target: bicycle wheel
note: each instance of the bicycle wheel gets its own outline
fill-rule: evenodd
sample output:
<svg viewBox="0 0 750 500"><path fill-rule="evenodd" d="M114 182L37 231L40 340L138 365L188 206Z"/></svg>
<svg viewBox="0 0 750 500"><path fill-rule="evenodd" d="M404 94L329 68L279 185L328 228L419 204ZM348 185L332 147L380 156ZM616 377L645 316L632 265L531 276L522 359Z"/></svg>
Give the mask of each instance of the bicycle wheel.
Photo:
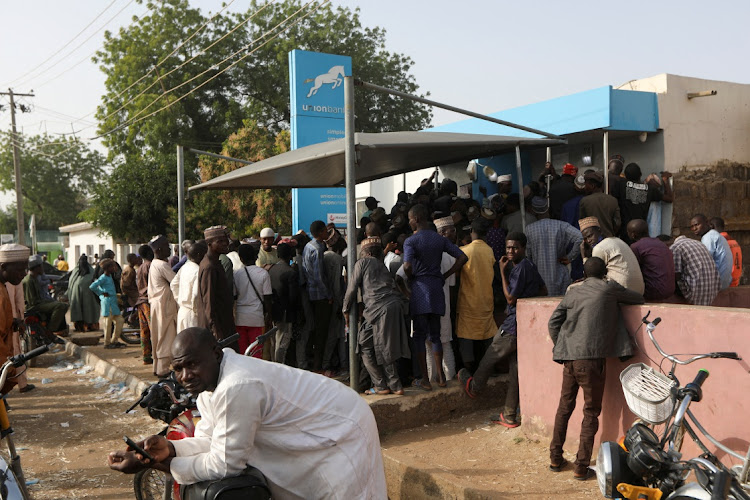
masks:
<svg viewBox="0 0 750 500"><path fill-rule="evenodd" d="M166 473L153 469L149 468L135 474L134 479L134 489L136 500L168 500L172 498L172 481L168 479Z"/></svg>
<svg viewBox="0 0 750 500"><path fill-rule="evenodd" d="M131 328L124 328L122 332L122 336L121 337L124 342L128 344L134 345L138 345L141 343L140 330L136 330Z"/></svg>
<svg viewBox="0 0 750 500"><path fill-rule="evenodd" d="M32 339L31 335L29 335L28 331L24 331L20 336L20 343L21 353L25 354L31 351L36 347ZM29 367L34 367L36 364L37 358L32 358L26 361L26 365Z"/></svg>

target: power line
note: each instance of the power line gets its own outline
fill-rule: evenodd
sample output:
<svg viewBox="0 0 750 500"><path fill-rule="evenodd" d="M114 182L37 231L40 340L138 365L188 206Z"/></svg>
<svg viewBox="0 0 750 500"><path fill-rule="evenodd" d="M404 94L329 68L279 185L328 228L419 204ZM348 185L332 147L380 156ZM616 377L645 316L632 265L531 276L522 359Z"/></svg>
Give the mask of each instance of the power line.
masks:
<svg viewBox="0 0 750 500"><path fill-rule="evenodd" d="M127 4L99 28L67 54L58 59L53 65L47 67L37 74L28 78L23 79L18 85L19 86L27 82L32 81L53 68L72 55L77 50L81 47L102 30L121 13L132 4L136 0L130 0ZM147 10L151 10L150 6Z"/></svg>
<svg viewBox="0 0 750 500"><path fill-rule="evenodd" d="M80 31L70 40L64 45L41 63L27 72L21 76L7 83L13 83L24 78L31 73L32 73L62 51L68 46L87 29L113 5L119 0L112 0L112 2L102 11L88 24Z"/></svg>
<svg viewBox="0 0 750 500"><path fill-rule="evenodd" d="M202 72L170 89L160 95L153 101L125 123L105 133L95 137L93 139L101 138L113 132L131 124L136 123L157 113L169 107L183 99L234 66L278 36L282 32L280 31L262 44L240 58L202 83L186 94L175 100L163 107L145 116L137 118L144 112L164 96L202 76L248 48L296 15L316 0L311 0L292 14L265 33L218 63L215 64ZM282 29L286 29L297 24L306 18L306 17L315 10L313 9L289 26ZM320 8L331 0L325 0L314 9Z"/></svg>
<svg viewBox="0 0 750 500"><path fill-rule="evenodd" d="M102 122L122 110L128 105L143 95L161 80L162 80L174 72L180 69L210 49L237 30L263 11L272 2L267 2L257 11L248 17L223 36L209 45L209 46L198 51L196 55L186 60L182 63L161 76L157 75L157 79L139 93L120 106L120 107L103 117ZM151 73L151 71L156 71L159 65L165 61L169 57L176 52L177 48L170 55L165 58L137 81L140 81ZM113 99L118 97L128 89L126 89L113 98ZM131 88L134 84L127 88ZM182 83L188 83L190 81Z"/></svg>
<svg viewBox="0 0 750 500"><path fill-rule="evenodd" d="M214 19L231 5L236 0L230 0L226 5L189 36L186 40L181 43L168 55L160 61L145 74L137 80L111 98L111 100L117 99L131 88L139 83L159 67L197 34L201 31Z"/></svg>

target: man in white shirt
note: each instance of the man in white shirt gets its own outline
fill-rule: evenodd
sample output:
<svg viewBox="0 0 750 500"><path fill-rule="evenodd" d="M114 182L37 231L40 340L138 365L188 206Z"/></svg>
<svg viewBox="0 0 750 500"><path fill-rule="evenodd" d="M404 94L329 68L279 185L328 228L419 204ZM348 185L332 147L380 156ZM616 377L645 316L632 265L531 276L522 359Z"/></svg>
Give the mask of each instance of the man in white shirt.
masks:
<svg viewBox="0 0 750 500"><path fill-rule="evenodd" d="M188 259L180 268L170 284L170 288L179 308L177 316L177 331L181 331L190 327L198 326L197 309L200 305L198 290L198 281L199 265L204 256L207 251L207 245L202 241L194 243L188 247L187 253Z"/></svg>
<svg viewBox="0 0 750 500"><path fill-rule="evenodd" d="M155 458L154 462L147 464L138 460L144 458L131 451L110 452L109 463L112 469L130 473L150 467L170 473L179 484L188 485L203 481L237 476L250 464L259 469L267 479L274 499L324 498L329 499L387 499L387 492L377 427L372 411L359 395L344 385L322 376L283 365L238 355L228 348L222 351L208 329L191 328L180 333L174 344L173 365L178 381L192 393L198 395L197 404L202 417L195 430L195 436L171 442L161 436L151 436L139 444Z"/></svg>
<svg viewBox="0 0 750 500"><path fill-rule="evenodd" d="M239 341L240 353L244 353L248 346L260 335L264 333L266 324L265 315L270 310L273 293L269 274L266 270L255 265L258 256L256 248L249 244L241 244L238 251L243 267L239 270L234 271L234 293L236 298L235 324L240 337ZM259 351L254 357L262 357Z"/></svg>

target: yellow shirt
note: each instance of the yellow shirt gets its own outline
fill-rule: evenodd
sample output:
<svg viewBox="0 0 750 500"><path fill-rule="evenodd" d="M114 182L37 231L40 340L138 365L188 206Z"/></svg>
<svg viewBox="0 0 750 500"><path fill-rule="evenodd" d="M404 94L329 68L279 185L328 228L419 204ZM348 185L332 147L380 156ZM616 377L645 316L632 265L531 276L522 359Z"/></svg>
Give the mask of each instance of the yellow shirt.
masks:
<svg viewBox="0 0 750 500"><path fill-rule="evenodd" d="M60 260L57 265L57 269L61 271L65 271L67 272L69 270L69 266L67 262L68 261Z"/></svg>
<svg viewBox="0 0 750 500"><path fill-rule="evenodd" d="M481 340L492 338L498 330L494 320L494 302L492 284L494 276L494 267L495 261L494 254L490 246L482 240L476 240L460 248L470 260L461 268L459 293L457 307L457 336L464 339Z"/></svg>

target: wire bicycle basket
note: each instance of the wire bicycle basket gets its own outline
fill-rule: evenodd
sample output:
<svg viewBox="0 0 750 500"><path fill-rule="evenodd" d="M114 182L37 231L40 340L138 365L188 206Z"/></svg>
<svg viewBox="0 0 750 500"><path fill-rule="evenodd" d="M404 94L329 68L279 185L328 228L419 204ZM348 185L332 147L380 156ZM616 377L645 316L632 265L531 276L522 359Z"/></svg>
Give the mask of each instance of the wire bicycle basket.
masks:
<svg viewBox="0 0 750 500"><path fill-rule="evenodd" d="M665 422L671 415L674 408L674 401L670 390L677 384L665 375L642 363L637 363L629 366L621 372L620 377L621 384L629 409L640 418L652 424L659 424Z"/></svg>

